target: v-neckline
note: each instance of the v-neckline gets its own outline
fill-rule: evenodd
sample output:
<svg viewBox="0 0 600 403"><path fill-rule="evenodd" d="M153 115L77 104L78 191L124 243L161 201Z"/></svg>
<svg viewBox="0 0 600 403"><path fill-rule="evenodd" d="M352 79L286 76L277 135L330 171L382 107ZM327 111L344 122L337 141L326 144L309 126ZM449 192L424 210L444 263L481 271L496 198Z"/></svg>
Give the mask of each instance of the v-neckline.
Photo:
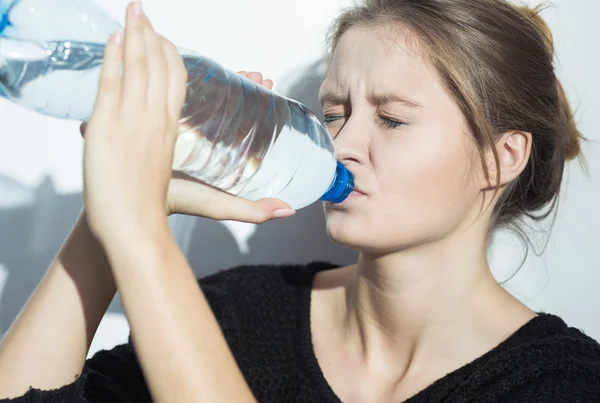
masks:
<svg viewBox="0 0 600 403"><path fill-rule="evenodd" d="M547 313L538 313L538 315L527 322L496 347L465 365L452 371L401 403L420 403L431 402L433 397L439 399L452 391L452 386L461 383L478 368L488 362L492 357L497 356L511 347L518 344L525 339L530 339L538 333L542 334L547 333L550 328L558 329L564 325L561 319ZM300 313L299 317L300 345L302 357L306 363L310 379L322 398L322 403L343 403L337 395L325 377L314 350L314 346L312 337L311 316L313 283L316 273L320 271L318 267L309 267L309 273L306 284L300 289L301 295ZM547 326L538 326L537 323L546 323Z"/></svg>

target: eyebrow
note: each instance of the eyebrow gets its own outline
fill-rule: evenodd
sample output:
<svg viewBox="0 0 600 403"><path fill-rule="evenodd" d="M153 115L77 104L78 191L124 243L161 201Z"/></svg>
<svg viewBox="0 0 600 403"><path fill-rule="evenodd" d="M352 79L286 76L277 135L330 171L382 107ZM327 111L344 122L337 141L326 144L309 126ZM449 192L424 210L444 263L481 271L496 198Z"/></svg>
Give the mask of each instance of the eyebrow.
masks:
<svg viewBox="0 0 600 403"><path fill-rule="evenodd" d="M397 94L393 93L387 93L379 94L371 93L368 98L369 103L377 107L387 104L392 103L401 103L413 108L422 108L422 105L414 101Z"/></svg>
<svg viewBox="0 0 600 403"><path fill-rule="evenodd" d="M335 105L343 105L349 103L349 99L347 96L343 96L332 93L325 93L324 95L320 97L320 102L322 106L326 104L327 103Z"/></svg>
<svg viewBox="0 0 600 403"><path fill-rule="evenodd" d="M371 93L368 97L368 102L374 106L379 107L391 103L401 103L409 107L416 108L422 108L422 105L414 101L394 93L387 93L379 94ZM335 105L340 105L347 104L349 100L348 96L343 96L332 93L325 93L320 99L321 105L325 105L327 103Z"/></svg>

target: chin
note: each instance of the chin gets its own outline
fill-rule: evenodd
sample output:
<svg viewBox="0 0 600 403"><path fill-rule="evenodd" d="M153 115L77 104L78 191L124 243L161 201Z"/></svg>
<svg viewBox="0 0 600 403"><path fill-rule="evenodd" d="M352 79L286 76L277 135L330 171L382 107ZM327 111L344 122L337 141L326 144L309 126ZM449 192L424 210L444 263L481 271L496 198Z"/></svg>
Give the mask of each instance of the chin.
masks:
<svg viewBox="0 0 600 403"><path fill-rule="evenodd" d="M402 226L393 224L394 220L384 220L380 217L369 215L363 215L356 211L351 213L344 209L326 208L326 228L329 238L336 243L369 255L375 255L379 256L406 250L423 244L432 240L432 234L424 232L422 226L415 221L411 227L411 222L407 219L398 218L398 222L405 222Z"/></svg>
<svg viewBox="0 0 600 403"><path fill-rule="evenodd" d="M377 233L377 229L369 225L370 220L366 217L362 217L344 211L326 210L326 230L330 239L334 242L348 248L363 252L370 251L377 249L378 238Z"/></svg>
<svg viewBox="0 0 600 403"><path fill-rule="evenodd" d="M325 216L326 218L326 230L329 237L334 242L347 247L355 249L359 249L359 246L362 242L360 222L356 218L338 211L332 211L326 208ZM362 231L364 234L364 227Z"/></svg>

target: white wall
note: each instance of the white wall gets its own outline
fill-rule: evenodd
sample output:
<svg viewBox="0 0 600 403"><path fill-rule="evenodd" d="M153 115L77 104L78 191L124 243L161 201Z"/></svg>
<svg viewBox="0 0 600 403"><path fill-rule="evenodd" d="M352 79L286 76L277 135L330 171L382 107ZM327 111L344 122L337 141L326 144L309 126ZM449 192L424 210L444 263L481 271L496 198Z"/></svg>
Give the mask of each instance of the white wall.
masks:
<svg viewBox="0 0 600 403"><path fill-rule="evenodd" d="M0 333L6 329L39 280L64 238L81 206L81 144L76 123L45 118L0 100ZM329 23L348 0L225 0L221 1L145 0L146 10L158 30L179 45L198 50L233 70L256 70L275 80L277 90L316 109L320 70L319 59L324 48L324 34ZM507 287L535 309L556 313L600 340L600 293L595 292L600 284L600 249L596 246L600 233L600 215L594 207L600 205L600 165L597 160L599 145L589 144L585 148L589 163L589 178L575 164L571 166L557 221L545 253L540 257L530 255L524 267ZM196 219L171 220L182 244L189 245L188 255L198 276L242 263L327 260L343 263L352 261L356 254L329 242L324 231L320 206L314 204L291 219L258 227ZM583 133L591 139L600 140L598 119L600 83L596 72L600 70L600 63L593 38L600 38L600 27L591 19L600 13L600 3L594 0L554 0L557 7L544 13L554 30L561 64L560 73L568 93L579 107L578 116ZM128 330L119 302L115 299L92 346L92 352L125 341ZM510 237L498 236L492 250L492 261L499 278L503 278L517 268L516 259L507 255L518 249ZM124 0L98 0L120 21L126 4ZM183 233L191 227L189 243Z"/></svg>

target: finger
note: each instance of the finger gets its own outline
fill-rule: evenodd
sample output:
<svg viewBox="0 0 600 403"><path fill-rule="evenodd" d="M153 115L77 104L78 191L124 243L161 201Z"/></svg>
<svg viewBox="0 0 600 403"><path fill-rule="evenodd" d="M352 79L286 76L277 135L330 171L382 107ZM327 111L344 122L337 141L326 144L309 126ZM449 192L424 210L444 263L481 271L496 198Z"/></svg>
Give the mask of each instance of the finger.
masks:
<svg viewBox="0 0 600 403"><path fill-rule="evenodd" d="M262 82L262 85L270 90L272 90L274 84L272 80L268 79Z"/></svg>
<svg viewBox="0 0 600 403"><path fill-rule="evenodd" d="M85 132L87 128L88 123L86 122L82 122L80 126L80 135L81 133L82 137L85 137Z"/></svg>
<svg viewBox="0 0 600 403"><path fill-rule="evenodd" d="M104 52L104 58L100 76L98 92L94 109L93 115L106 117L111 115L118 109L120 101L122 80L121 79L121 67L123 59L123 47L124 33L123 29L118 29L111 37L108 42Z"/></svg>
<svg viewBox="0 0 600 403"><path fill-rule="evenodd" d="M147 28L154 30L154 28L148 16L144 13L142 15L144 27ZM141 2L143 0L132 0L135 1L139 1Z"/></svg>
<svg viewBox="0 0 600 403"><path fill-rule="evenodd" d="M143 16L142 6L140 1L133 1L128 7L126 20L124 64L123 93L123 102L131 106L138 106L142 104L146 98L146 94L148 78L148 60L145 39L145 20Z"/></svg>
<svg viewBox="0 0 600 403"><path fill-rule="evenodd" d="M166 62L169 77L167 91L168 108L169 114L175 126L180 119L184 101L185 103L187 89L188 73L184 64L182 58L177 49L172 43L164 38L162 38L162 44Z"/></svg>
<svg viewBox="0 0 600 403"><path fill-rule="evenodd" d="M162 43L162 38L153 30L148 22L145 33L146 48L149 56L148 65L148 75L147 104L150 110L156 113L165 114L167 103L168 71L166 58Z"/></svg>
<svg viewBox="0 0 600 403"><path fill-rule="evenodd" d="M246 76L248 79L259 84L261 84L263 81L263 76L261 73L257 72L249 72Z"/></svg>
<svg viewBox="0 0 600 403"><path fill-rule="evenodd" d="M169 200L169 211L185 214L206 217L218 220L233 220L243 222L259 224L273 219L291 215L294 213L288 204L278 199L271 198L263 199L255 202L232 195L204 184L194 183L184 179L172 179L169 195L176 195L176 200ZM287 215L280 215L283 210ZM280 212L277 218L275 212Z"/></svg>
<svg viewBox="0 0 600 403"><path fill-rule="evenodd" d="M246 77L247 73L246 71L240 71L236 73L240 75L242 75L240 76Z"/></svg>

